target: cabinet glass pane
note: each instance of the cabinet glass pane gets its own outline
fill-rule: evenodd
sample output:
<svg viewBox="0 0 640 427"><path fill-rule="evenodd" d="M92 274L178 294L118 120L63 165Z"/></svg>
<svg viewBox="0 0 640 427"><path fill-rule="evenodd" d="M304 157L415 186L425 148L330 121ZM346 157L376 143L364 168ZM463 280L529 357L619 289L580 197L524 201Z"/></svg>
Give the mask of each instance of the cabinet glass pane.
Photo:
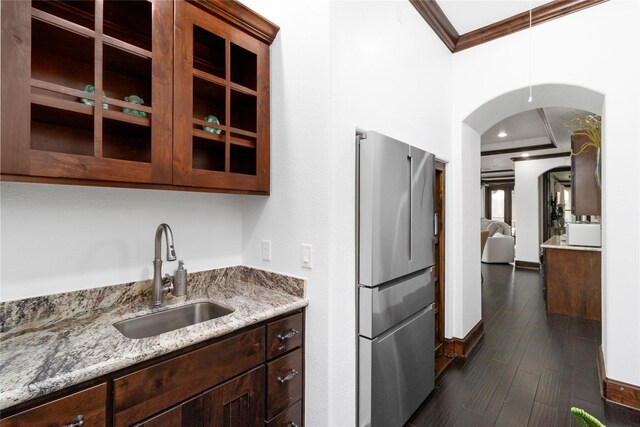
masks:
<svg viewBox="0 0 640 427"><path fill-rule="evenodd" d="M104 34L146 50L151 50L151 34L152 32L151 16L152 3L145 0L106 0L104 3Z"/></svg>
<svg viewBox="0 0 640 427"><path fill-rule="evenodd" d="M33 0L32 7L55 16L82 26L91 30L95 27L95 1L87 1L75 0L69 1Z"/></svg>
<svg viewBox="0 0 640 427"><path fill-rule="evenodd" d="M257 58L256 54L232 43L231 44L231 81L256 91L257 71Z"/></svg>
<svg viewBox="0 0 640 427"><path fill-rule="evenodd" d="M257 108L256 110L257 100L255 96L249 95L234 91L231 91L231 126L243 130L251 132L256 132L257 120Z"/></svg>
<svg viewBox="0 0 640 427"><path fill-rule="evenodd" d="M31 104L31 149L45 151L90 156L94 156L94 118L92 114L84 114L33 104Z"/></svg>
<svg viewBox="0 0 640 427"><path fill-rule="evenodd" d="M197 69L224 79L226 78L225 55L225 40L222 38L197 26L194 26L193 35L193 67Z"/></svg>
<svg viewBox="0 0 640 427"><path fill-rule="evenodd" d="M94 75L94 40L90 38L81 36L33 18L32 23L32 41L31 62L32 66L31 73L32 78L76 89L83 90L85 86L89 84L93 85Z"/></svg>
<svg viewBox="0 0 640 427"><path fill-rule="evenodd" d="M204 121L207 116L213 115L217 118L221 125L225 125L225 114L226 110L225 93L226 91L224 87L196 77L193 77L193 117Z"/></svg>
<svg viewBox="0 0 640 427"><path fill-rule="evenodd" d="M106 96L112 98L119 100L124 101L126 97L134 95L142 99L145 106L151 107L152 103L151 95L152 69L151 59L132 54L117 48L106 45L104 45L103 52L104 65L103 72L103 87ZM110 109L115 109L119 111L123 108L110 106Z"/></svg>
<svg viewBox="0 0 640 427"><path fill-rule="evenodd" d="M103 121L103 158L109 158L151 163L151 128L148 126L143 126L105 118Z"/></svg>
<svg viewBox="0 0 640 427"><path fill-rule="evenodd" d="M193 169L197 169L224 172L225 168L225 143L220 141L216 141L209 139L193 136L193 150L192 165Z"/></svg>

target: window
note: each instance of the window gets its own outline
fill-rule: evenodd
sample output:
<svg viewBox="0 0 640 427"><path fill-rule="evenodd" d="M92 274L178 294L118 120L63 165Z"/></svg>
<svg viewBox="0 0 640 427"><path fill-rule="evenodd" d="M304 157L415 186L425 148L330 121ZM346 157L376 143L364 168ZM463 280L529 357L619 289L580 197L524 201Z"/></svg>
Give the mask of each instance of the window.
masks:
<svg viewBox="0 0 640 427"><path fill-rule="evenodd" d="M504 211L504 206L505 190L491 190L491 219L500 221L504 222L505 218Z"/></svg>

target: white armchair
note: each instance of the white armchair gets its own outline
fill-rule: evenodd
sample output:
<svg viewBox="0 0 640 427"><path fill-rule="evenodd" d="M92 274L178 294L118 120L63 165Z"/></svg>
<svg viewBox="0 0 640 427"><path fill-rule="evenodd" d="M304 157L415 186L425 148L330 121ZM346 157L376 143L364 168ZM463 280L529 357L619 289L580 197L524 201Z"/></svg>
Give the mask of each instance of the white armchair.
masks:
<svg viewBox="0 0 640 427"><path fill-rule="evenodd" d="M515 252L514 237L509 235L504 235L501 233L497 232L488 238L482 254L482 262L487 263L510 263L514 261Z"/></svg>

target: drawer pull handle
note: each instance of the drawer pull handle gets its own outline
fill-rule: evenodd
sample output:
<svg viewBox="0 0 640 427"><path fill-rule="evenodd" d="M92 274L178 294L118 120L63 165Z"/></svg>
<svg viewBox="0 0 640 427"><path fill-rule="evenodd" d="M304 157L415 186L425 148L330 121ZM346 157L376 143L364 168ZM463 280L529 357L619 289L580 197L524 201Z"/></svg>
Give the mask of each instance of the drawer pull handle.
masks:
<svg viewBox="0 0 640 427"><path fill-rule="evenodd" d="M74 421L70 424L63 426L66 427L79 427L83 425L84 425L84 417L83 415L79 415L75 417Z"/></svg>
<svg viewBox="0 0 640 427"><path fill-rule="evenodd" d="M298 373L299 372L295 369L292 369L290 373L283 378L279 376L278 375L277 379L280 383L284 383L293 379Z"/></svg>
<svg viewBox="0 0 640 427"><path fill-rule="evenodd" d="M294 422L290 422L288 425L288 427L298 427L298 425Z"/></svg>
<svg viewBox="0 0 640 427"><path fill-rule="evenodd" d="M299 333L299 331L295 329L290 329L286 334L282 335L283 334L278 334L277 337L277 339L281 341L285 341L290 339Z"/></svg>

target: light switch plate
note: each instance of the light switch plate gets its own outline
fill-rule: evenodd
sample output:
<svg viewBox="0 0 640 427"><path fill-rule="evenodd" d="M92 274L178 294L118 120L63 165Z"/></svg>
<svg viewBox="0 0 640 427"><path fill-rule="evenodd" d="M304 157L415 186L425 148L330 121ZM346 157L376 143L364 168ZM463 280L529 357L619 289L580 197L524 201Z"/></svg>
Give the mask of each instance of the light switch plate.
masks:
<svg viewBox="0 0 640 427"><path fill-rule="evenodd" d="M265 261L272 261L271 242L270 240L262 240L261 246L262 254L262 260Z"/></svg>
<svg viewBox="0 0 640 427"><path fill-rule="evenodd" d="M301 249L301 265L303 268L307 268L311 269L312 267L312 245L308 244L302 244Z"/></svg>

